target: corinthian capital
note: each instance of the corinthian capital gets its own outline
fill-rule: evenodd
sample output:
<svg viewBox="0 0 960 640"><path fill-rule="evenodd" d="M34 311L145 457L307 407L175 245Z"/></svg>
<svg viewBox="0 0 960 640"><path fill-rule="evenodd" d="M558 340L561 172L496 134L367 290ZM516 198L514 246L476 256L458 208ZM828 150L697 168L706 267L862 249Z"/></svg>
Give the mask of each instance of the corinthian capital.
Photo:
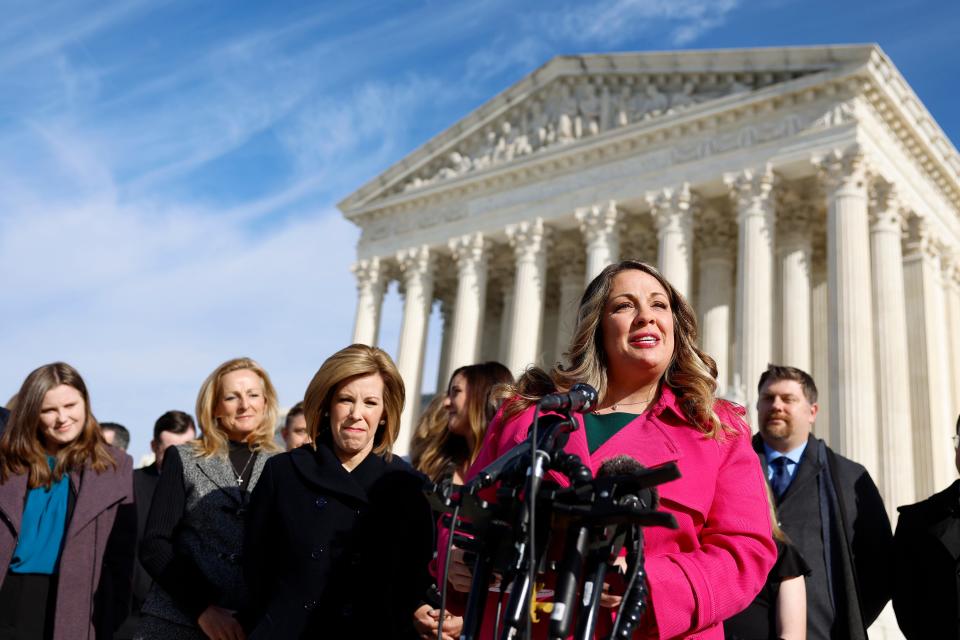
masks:
<svg viewBox="0 0 960 640"><path fill-rule="evenodd" d="M467 234L451 239L448 244L453 257L460 269L469 268L473 268L480 264L487 259L487 255L490 244L484 237L482 233L478 233Z"/></svg>
<svg viewBox="0 0 960 640"><path fill-rule="evenodd" d="M646 201L650 208L658 233L669 231L682 231L691 225L691 216L694 203L694 197L689 188L689 183L683 183L679 186L674 188L667 188L646 195Z"/></svg>
<svg viewBox="0 0 960 640"><path fill-rule="evenodd" d="M541 254L545 254L548 231L544 226L542 218L538 217L536 219L506 226L506 234L511 246L518 261L531 261Z"/></svg>
<svg viewBox="0 0 960 640"><path fill-rule="evenodd" d="M350 267L356 278L359 292L374 292L382 288L384 283L384 271L379 257L371 257L373 258L359 260Z"/></svg>
<svg viewBox="0 0 960 640"><path fill-rule="evenodd" d="M576 209L575 217L588 245L601 241L606 241L617 229L617 225L621 217L615 202L611 200L605 205L597 205Z"/></svg>
<svg viewBox="0 0 960 640"><path fill-rule="evenodd" d="M814 158L814 163L817 167L821 179L826 187L830 191L853 188L859 189L865 184L865 166L863 150L856 145L846 149L834 149L822 157Z"/></svg>
<svg viewBox="0 0 960 640"><path fill-rule="evenodd" d="M869 193L869 213L870 227L872 231L891 231L902 232L906 225L906 209L893 183L877 179L871 186Z"/></svg>
<svg viewBox="0 0 960 640"><path fill-rule="evenodd" d="M407 287L413 284L422 284L432 280L433 256L427 245L405 249L397 252L396 259L402 274L402 284Z"/></svg>
<svg viewBox="0 0 960 640"><path fill-rule="evenodd" d="M758 169L746 169L738 173L724 175L724 182L730 190L730 196L740 216L752 214L766 214L772 212L773 206L773 192L775 177L770 164Z"/></svg>

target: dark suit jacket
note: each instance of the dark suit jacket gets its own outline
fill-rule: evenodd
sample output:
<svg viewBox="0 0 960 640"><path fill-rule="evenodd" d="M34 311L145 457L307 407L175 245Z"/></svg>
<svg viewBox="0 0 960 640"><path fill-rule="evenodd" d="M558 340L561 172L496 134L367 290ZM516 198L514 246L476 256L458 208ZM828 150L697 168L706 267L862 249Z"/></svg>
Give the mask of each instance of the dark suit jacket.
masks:
<svg viewBox="0 0 960 640"><path fill-rule="evenodd" d="M9 410L3 407L0 407L0 435L3 431L9 418L10 414Z"/></svg>
<svg viewBox="0 0 960 640"><path fill-rule="evenodd" d="M134 548L136 518L132 482L132 458L118 449L109 447L118 465L99 474L88 468L69 474L76 501L65 535L58 570L56 602L53 636L54 640L109 638L125 616L129 600ZM0 510L3 516L0 528L0 584L5 577L17 543L27 489L27 475L18 475L0 484Z"/></svg>
<svg viewBox="0 0 960 640"><path fill-rule="evenodd" d="M960 638L960 576L960 479L946 489L921 502L899 508L900 515L894 542L894 584L893 603L899 625L905 636L911 640L922 638Z"/></svg>
<svg viewBox="0 0 960 640"><path fill-rule="evenodd" d="M833 638L866 638L865 630L877 617L890 598L892 586L888 562L892 551L892 531L879 491L864 467L833 452L811 435L792 482L777 504L780 525L811 568L806 586L808 639L825 640ZM763 442L758 433L754 438L754 445L766 472L767 464ZM831 456L835 467L829 467Z"/></svg>
<svg viewBox="0 0 960 640"><path fill-rule="evenodd" d="M346 471L329 447L318 443L316 451L307 446L276 456L268 461L250 501L243 552L245 575L255 607L241 616L253 639L315 637L369 639L416 638L411 616L432 581L428 571L434 543L432 514L422 491L424 478L396 456L390 462L372 453L351 472Z"/></svg>

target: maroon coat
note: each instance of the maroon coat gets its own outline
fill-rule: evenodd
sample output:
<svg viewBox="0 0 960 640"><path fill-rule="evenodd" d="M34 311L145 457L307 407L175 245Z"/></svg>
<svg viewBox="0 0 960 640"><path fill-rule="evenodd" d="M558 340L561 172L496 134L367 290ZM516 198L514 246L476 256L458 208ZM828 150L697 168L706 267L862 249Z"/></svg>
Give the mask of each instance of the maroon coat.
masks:
<svg viewBox="0 0 960 640"><path fill-rule="evenodd" d="M125 617L130 595L136 532L136 514L133 494L132 459L125 453L111 446L110 451L117 462L117 469L110 467L100 475L89 468L68 474L76 500L64 538L58 576L53 640L110 638L114 627ZM5 578L17 543L27 489L27 475L18 475L0 485L0 585Z"/></svg>

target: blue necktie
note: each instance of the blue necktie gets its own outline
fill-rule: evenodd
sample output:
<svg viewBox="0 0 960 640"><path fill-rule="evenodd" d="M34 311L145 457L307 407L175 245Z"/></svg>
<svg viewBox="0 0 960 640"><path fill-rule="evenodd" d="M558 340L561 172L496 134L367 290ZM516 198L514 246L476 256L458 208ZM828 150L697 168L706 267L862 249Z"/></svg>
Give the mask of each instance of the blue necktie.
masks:
<svg viewBox="0 0 960 640"><path fill-rule="evenodd" d="M791 481L791 477L787 470L787 465L789 461L788 457L783 456L775 459L769 462L773 469L771 484L775 496L779 499L787 489Z"/></svg>

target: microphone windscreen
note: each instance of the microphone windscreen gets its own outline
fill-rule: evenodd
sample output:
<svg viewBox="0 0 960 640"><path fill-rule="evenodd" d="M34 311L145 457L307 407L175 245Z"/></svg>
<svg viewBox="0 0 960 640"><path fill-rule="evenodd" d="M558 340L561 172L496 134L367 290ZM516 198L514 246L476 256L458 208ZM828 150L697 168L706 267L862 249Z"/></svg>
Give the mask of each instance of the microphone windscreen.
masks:
<svg viewBox="0 0 960 640"><path fill-rule="evenodd" d="M628 455L621 454L603 462L598 471L597 476L632 475L639 475L646 468L640 462Z"/></svg>

